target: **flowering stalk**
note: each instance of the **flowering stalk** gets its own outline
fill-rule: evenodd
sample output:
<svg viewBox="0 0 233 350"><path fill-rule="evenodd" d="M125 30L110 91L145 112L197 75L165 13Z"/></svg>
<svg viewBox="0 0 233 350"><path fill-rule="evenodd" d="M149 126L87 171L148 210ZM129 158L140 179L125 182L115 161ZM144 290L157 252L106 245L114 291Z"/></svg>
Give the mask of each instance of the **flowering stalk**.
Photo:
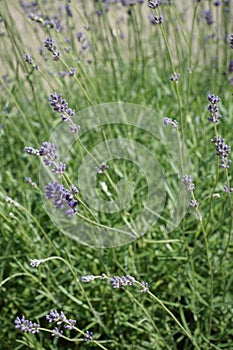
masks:
<svg viewBox="0 0 233 350"><path fill-rule="evenodd" d="M209 293L209 306L210 304L209 311L210 315L209 316L209 335L211 331L212 319L212 309L213 289L213 272L212 265L210 259L209 252L209 248L206 231L203 222L201 213L198 207L199 207L199 203L196 201L194 193L195 186L190 175L184 175L183 178L183 183L187 191L191 193L192 198L190 202L190 206L194 208L196 212L198 218L200 222L201 228L203 234L205 246L207 262L208 267L209 271L210 280Z"/></svg>
<svg viewBox="0 0 233 350"><path fill-rule="evenodd" d="M120 277L120 276L109 277L104 274L95 276L92 275L82 276L82 281L87 283L92 281L95 279L108 279L113 288L117 289L121 289L126 287L127 286L137 285L141 288L140 292L146 293L159 304L162 308L175 322L182 331L191 341L196 348L196 349L200 350L199 346L197 345L189 331L184 328L184 327L175 316L165 305L162 301L151 292L149 288L148 283L143 281L141 282L137 281L133 276L129 275L124 276ZM146 314L150 319L153 325L154 325L157 331L157 328L154 323L152 318L149 316L147 311L141 304L137 299L135 299L133 295L126 289L126 293L135 301Z"/></svg>
<svg viewBox="0 0 233 350"><path fill-rule="evenodd" d="M180 117L181 125L181 129L182 135L184 135L183 116L179 91L177 82L178 82L180 76L179 74L175 72L175 68L173 62L171 51L166 36L165 31L163 27L163 23L164 19L162 15L159 14L158 9L160 2L159 0L154 0L156 1L148 1L148 7L155 11L156 15L156 22L157 20L160 25L159 26L168 54L168 56L170 63L172 71L172 75L170 79L171 80L175 82L175 90L178 104L179 108Z"/></svg>
<svg viewBox="0 0 233 350"><path fill-rule="evenodd" d="M40 324L30 321L32 320L25 319L25 316L15 318L15 325L16 329L20 330L25 333L37 334L41 331L49 332L53 336L57 338L62 338L68 341L73 342L78 342L82 341L87 342L91 342L98 346L98 347L102 349L107 350L107 348L101 344L101 342L93 339L93 333L88 330L84 332L76 326L76 320L67 318L63 311L59 312L56 310L51 310L46 316L46 320L50 323L56 324L53 330L48 329L40 327ZM84 339L70 338L63 334L66 329L75 331L84 336Z"/></svg>

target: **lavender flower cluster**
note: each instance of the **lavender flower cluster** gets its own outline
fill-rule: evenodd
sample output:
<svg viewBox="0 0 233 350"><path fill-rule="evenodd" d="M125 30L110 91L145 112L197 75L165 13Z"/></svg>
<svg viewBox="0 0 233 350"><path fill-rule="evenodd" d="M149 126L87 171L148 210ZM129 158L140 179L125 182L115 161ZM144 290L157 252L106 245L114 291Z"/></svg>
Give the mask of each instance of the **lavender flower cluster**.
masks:
<svg viewBox="0 0 233 350"><path fill-rule="evenodd" d="M210 114L210 118L209 116L208 120L213 123L217 123L222 116L218 114L219 109L218 104L220 102L220 98L216 95L216 96L213 94L209 94L208 97L208 99L210 103L210 105L208 105L208 110Z"/></svg>
<svg viewBox="0 0 233 350"><path fill-rule="evenodd" d="M233 35L232 33L229 39L232 50L233 48Z"/></svg>
<svg viewBox="0 0 233 350"><path fill-rule="evenodd" d="M231 150L231 147L226 144L224 139L221 136L216 133L215 137L211 139L211 141L215 146L216 150L216 154L221 160L219 167L224 169L228 169L231 162L229 158ZM219 109L217 104L220 102L220 98L216 95L210 94L212 95L208 95L208 100L211 104L208 107L211 117L207 119L213 123L217 123L222 116L217 113ZM228 186L230 185L226 185L225 187L224 185L223 191L229 194L233 192L233 189Z"/></svg>
<svg viewBox="0 0 233 350"><path fill-rule="evenodd" d="M28 320L24 318L26 317L22 316L21 320L18 316L15 320L15 327L23 332L27 333L31 333L34 334L39 333L39 329L40 325L29 320Z"/></svg>
<svg viewBox="0 0 233 350"><path fill-rule="evenodd" d="M110 279L110 283L113 287L114 288L120 288L127 285L131 285L130 286L134 284L135 280L135 278L129 275L125 276L121 276L123 277L115 276L114 277Z"/></svg>
<svg viewBox="0 0 233 350"><path fill-rule="evenodd" d="M56 16L52 17L54 18L49 18L47 15L44 19L40 14L36 14L31 12L28 16L28 18L32 20L32 21L40 24L42 26L40 27L49 28L55 29L57 32L62 32L63 30L64 29L60 19ZM68 11L66 11L67 13L68 15ZM36 8L35 10L37 10ZM39 8L38 9L39 11Z"/></svg>
<svg viewBox="0 0 233 350"><path fill-rule="evenodd" d="M165 126L170 125L171 125L175 128L178 128L178 122L175 120L170 119L172 118L165 117L163 121Z"/></svg>
<svg viewBox="0 0 233 350"><path fill-rule="evenodd" d="M138 284L140 283L136 281L135 278L130 275L123 276L121 277L116 275L116 276L113 277L109 279L110 283L111 284L113 288L121 288L125 286L130 285L130 286L136 283ZM104 279L109 278L104 274L97 276L92 275L82 276L82 281L86 283L93 281L95 279ZM149 290L148 283L146 282L141 282L141 286L142 286L141 292L148 292Z"/></svg>
<svg viewBox="0 0 233 350"><path fill-rule="evenodd" d="M78 194L78 190L73 184L71 187L71 191L63 186L63 185L56 181L55 182L47 184L45 187L46 192L45 193L47 198L52 200L52 202L54 205L56 209L64 209L65 207L65 213L69 218L76 214L77 213L77 209L78 201L73 197Z"/></svg>
<svg viewBox="0 0 233 350"><path fill-rule="evenodd" d="M53 59L54 61L58 61L60 58L60 51L57 51L56 43L55 42L52 38L48 37L47 37L44 42L44 45L48 50L49 51L53 54Z"/></svg>
<svg viewBox="0 0 233 350"><path fill-rule="evenodd" d="M228 159L229 156L231 151L231 147L226 144L224 139L219 135L216 139L216 137L210 140L215 145L216 149L216 155L220 157L221 161L220 167L226 169L228 169L231 162L232 161Z"/></svg>
<svg viewBox="0 0 233 350"><path fill-rule="evenodd" d="M69 72L59 72L59 76L63 78L64 77L66 76L71 77L75 75L76 73L76 69L72 67L71 67Z"/></svg>
<svg viewBox="0 0 233 350"><path fill-rule="evenodd" d="M29 54L25 53L24 56L25 63L26 62L30 65L31 65L33 69L38 70L38 65L34 63L33 59L32 58Z"/></svg>
<svg viewBox="0 0 233 350"><path fill-rule="evenodd" d="M48 99L50 102L50 104L57 113L61 114L61 117L64 122L68 122L70 125L70 131L71 133L75 133L79 131L80 130L80 126L73 123L72 118L74 116L75 112L75 110L73 110L68 106L68 102L64 99L63 100L62 95L61 93L57 95L57 93L55 92L51 94L49 99Z"/></svg>
<svg viewBox="0 0 233 350"><path fill-rule="evenodd" d="M58 328L57 326L61 326L61 325L66 329L71 330L75 329L76 321L77 320L72 319L68 319L62 310L60 313L56 310L51 310L46 316L46 320L50 323L54 323L57 325L56 326L53 330L51 335L56 337L58 338L63 335L63 330ZM39 333L40 327L40 325L31 321L26 319L23 315L22 318L18 317L15 320L15 327L23 332L27 333L31 333L34 334ZM85 334L84 341L91 341L93 337L93 333L89 331L86 331Z"/></svg>
<svg viewBox="0 0 233 350"><path fill-rule="evenodd" d="M192 180L191 176L186 174L186 175L183 176L182 181L185 187L188 192L193 192L195 188L195 186ZM197 202L195 198L194 198L190 201L189 205L194 208L197 208L199 205L199 203Z"/></svg>
<svg viewBox="0 0 233 350"><path fill-rule="evenodd" d="M150 15L149 17L151 24L155 25L158 24L162 24L164 22L164 18L162 14L158 14L157 12L156 16L151 17ZM153 10L157 9L160 5L161 1L159 0L155 0L151 1L152 0L148 1L148 7Z"/></svg>
<svg viewBox="0 0 233 350"><path fill-rule="evenodd" d="M195 188L195 186L193 182L192 183L192 179L191 176L187 175L184 175L182 180L185 187L188 192L192 192Z"/></svg>
<svg viewBox="0 0 233 350"><path fill-rule="evenodd" d="M109 169L109 166L104 162L102 162L100 167L96 167L96 170L98 174L102 174L105 170Z"/></svg>
<svg viewBox="0 0 233 350"><path fill-rule="evenodd" d="M36 149L31 147L25 147L24 151L29 154L31 155L35 155L40 156L44 158L44 162L46 166L51 167L52 172L54 172L59 175L63 173L64 172L66 168L66 164L62 162L56 163L57 157L56 148L54 144L49 142L43 142L40 149Z"/></svg>

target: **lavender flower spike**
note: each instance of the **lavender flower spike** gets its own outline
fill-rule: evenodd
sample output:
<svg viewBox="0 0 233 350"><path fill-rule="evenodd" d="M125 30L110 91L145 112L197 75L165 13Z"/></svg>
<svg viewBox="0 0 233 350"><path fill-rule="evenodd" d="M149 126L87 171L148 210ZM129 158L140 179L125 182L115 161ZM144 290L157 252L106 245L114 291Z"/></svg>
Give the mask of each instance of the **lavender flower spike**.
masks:
<svg viewBox="0 0 233 350"><path fill-rule="evenodd" d="M15 320L15 325L16 329L18 329L26 333L30 333L34 334L39 333L39 329L40 325L29 320L26 320L24 316L22 316L21 320L18 316Z"/></svg>
<svg viewBox="0 0 233 350"><path fill-rule="evenodd" d="M89 331L86 331L86 334L84 339L83 340L87 342L88 342L92 341L93 337L93 332Z"/></svg>
<svg viewBox="0 0 233 350"><path fill-rule="evenodd" d="M76 207L78 203L78 201L77 200L73 198L73 194L70 190L66 189L63 185L56 181L54 182L49 184L45 186L46 193L45 193L47 198L52 200L52 202L54 205L56 209L61 209L66 208L65 212L68 217L70 217L74 215L77 211ZM73 185L73 189L77 189Z"/></svg>
<svg viewBox="0 0 233 350"><path fill-rule="evenodd" d="M159 6L161 1L159 0L156 0L152 1L148 1L148 7L152 9L155 9Z"/></svg>
<svg viewBox="0 0 233 350"><path fill-rule="evenodd" d="M182 180L184 185L185 185L186 189L188 192L192 192L195 188L194 183L193 184L191 176L187 175L184 175Z"/></svg>
<svg viewBox="0 0 233 350"><path fill-rule="evenodd" d="M114 277L110 279L110 283L113 287L114 288L120 288L126 285L133 285L133 284L135 281L134 277L133 277L129 275L125 276L121 276L123 277L115 276Z"/></svg>

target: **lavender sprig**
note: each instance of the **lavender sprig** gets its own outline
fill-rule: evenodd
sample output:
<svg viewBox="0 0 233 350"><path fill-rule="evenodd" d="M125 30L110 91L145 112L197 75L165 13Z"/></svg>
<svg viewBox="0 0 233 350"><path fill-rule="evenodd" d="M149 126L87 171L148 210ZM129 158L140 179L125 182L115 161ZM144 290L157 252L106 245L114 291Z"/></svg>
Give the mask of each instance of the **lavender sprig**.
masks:
<svg viewBox="0 0 233 350"><path fill-rule="evenodd" d="M175 128L178 128L179 123L175 120L173 120L170 118L165 117L163 121L165 126L170 125L171 125Z"/></svg>
<svg viewBox="0 0 233 350"><path fill-rule="evenodd" d="M188 192L192 192L195 188L195 186L193 182L192 183L192 179L191 176L187 175L184 175L182 180L185 187Z"/></svg>
<svg viewBox="0 0 233 350"><path fill-rule="evenodd" d="M208 100L210 103L210 105L208 105L208 110L210 114L210 118L209 116L208 120L213 123L217 123L222 117L218 112L219 110L218 103L220 102L220 98L217 95L211 94L208 95Z"/></svg>
<svg viewBox="0 0 233 350"><path fill-rule="evenodd" d="M26 333L30 333L34 334L39 333L39 329L40 325L29 320L25 319L25 318L23 315L22 318L17 317L15 320L15 325L16 329L18 329Z"/></svg>
<svg viewBox="0 0 233 350"><path fill-rule="evenodd" d="M29 54L25 53L24 56L25 63L26 62L30 65L31 65L33 69L37 70L39 69L37 64L35 64L32 58Z"/></svg>
<svg viewBox="0 0 233 350"><path fill-rule="evenodd" d="M225 169L228 169L231 162L232 161L228 159L229 156L231 151L231 147L226 144L224 139L219 135L218 135L217 139L216 137L210 140L213 142L216 148L216 155L220 157L221 161L221 164L218 166Z"/></svg>
<svg viewBox="0 0 233 350"><path fill-rule="evenodd" d="M160 5L161 1L159 0L155 0L153 1L149 0L148 3L148 7L152 9L155 9Z"/></svg>
<svg viewBox="0 0 233 350"><path fill-rule="evenodd" d="M75 124L72 120L72 118L75 114L75 110L71 109L68 104L68 102L64 99L63 98L61 93L59 94L58 95L55 91L54 93L52 93L48 99L50 102L50 104L57 113L61 114L61 117L64 122L66 122L70 123L70 131L71 133L75 133L79 131L80 130L80 126Z"/></svg>
<svg viewBox="0 0 233 350"><path fill-rule="evenodd" d="M66 168L66 164L62 162L56 163L57 158L58 158L55 145L53 143L47 142L43 142L40 149L36 149L31 147L25 147L24 151L29 154L32 155L40 156L44 158L44 162L46 166L51 167L52 172L54 172L59 175L60 175L64 172Z"/></svg>
<svg viewBox="0 0 233 350"><path fill-rule="evenodd" d="M87 330L85 333L85 336L83 340L86 342L88 342L92 341L93 337L93 332Z"/></svg>
<svg viewBox="0 0 233 350"><path fill-rule="evenodd" d="M65 213L69 218L76 214L77 210L76 206L78 205L78 201L74 198L75 193L66 188L61 184L59 182L55 181L55 182L47 184L45 187L46 192L45 193L47 198L52 200L52 202L54 205L56 209L65 209ZM73 187L76 189L75 185Z"/></svg>
<svg viewBox="0 0 233 350"><path fill-rule="evenodd" d="M44 45L48 50L49 51L53 54L53 60L58 61L60 58L60 51L57 51L56 48L56 44L54 40L52 38L48 37L47 37L44 42Z"/></svg>
<svg viewBox="0 0 233 350"><path fill-rule="evenodd" d="M125 276L121 276L123 277L115 276L114 277L110 279L110 283L113 287L114 288L120 288L127 285L131 285L130 286L134 284L135 280L135 278L129 275Z"/></svg>

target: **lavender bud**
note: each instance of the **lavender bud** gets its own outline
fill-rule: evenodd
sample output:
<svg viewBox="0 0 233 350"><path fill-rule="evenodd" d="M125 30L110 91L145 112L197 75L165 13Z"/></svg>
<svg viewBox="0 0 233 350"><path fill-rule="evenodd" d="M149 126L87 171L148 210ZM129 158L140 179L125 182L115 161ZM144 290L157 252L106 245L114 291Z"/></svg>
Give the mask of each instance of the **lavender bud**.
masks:
<svg viewBox="0 0 233 350"><path fill-rule="evenodd" d="M142 282L141 284L143 285L143 289L142 287L141 292L145 293L149 291L148 283L146 282Z"/></svg>
<svg viewBox="0 0 233 350"><path fill-rule="evenodd" d="M93 338L93 332L89 331L86 331L85 338L83 340L87 342L90 342Z"/></svg>

